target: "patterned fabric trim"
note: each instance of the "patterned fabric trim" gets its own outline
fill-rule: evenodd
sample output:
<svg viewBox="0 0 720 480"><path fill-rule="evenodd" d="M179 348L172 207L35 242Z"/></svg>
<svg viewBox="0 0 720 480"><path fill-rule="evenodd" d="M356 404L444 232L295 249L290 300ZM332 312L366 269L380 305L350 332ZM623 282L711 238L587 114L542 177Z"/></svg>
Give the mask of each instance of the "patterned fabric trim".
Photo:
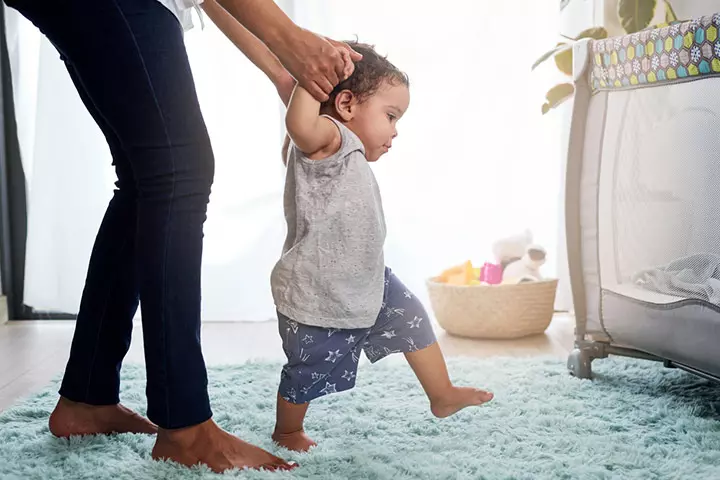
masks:
<svg viewBox="0 0 720 480"><path fill-rule="evenodd" d="M670 24L624 36L601 40L592 41L593 67L591 75L591 85L594 90L612 90L650 86L654 84L683 81L715 75L720 75L720 13L689 21Z"/></svg>

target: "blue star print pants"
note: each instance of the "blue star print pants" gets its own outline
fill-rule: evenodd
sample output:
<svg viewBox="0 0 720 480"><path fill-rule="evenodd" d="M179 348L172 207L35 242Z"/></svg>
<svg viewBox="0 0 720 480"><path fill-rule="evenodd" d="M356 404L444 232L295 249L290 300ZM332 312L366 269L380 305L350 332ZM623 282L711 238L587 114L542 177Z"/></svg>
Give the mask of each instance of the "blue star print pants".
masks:
<svg viewBox="0 0 720 480"><path fill-rule="evenodd" d="M436 342L435 335L423 306L390 270L386 269L384 300L380 313L374 325L368 328L354 329L331 329L300 324L279 313L279 331L288 361L282 370L279 393L286 401L297 404L305 403L322 396L351 389L355 384L360 354L362 350L373 364L391 353L403 353L421 350Z"/></svg>

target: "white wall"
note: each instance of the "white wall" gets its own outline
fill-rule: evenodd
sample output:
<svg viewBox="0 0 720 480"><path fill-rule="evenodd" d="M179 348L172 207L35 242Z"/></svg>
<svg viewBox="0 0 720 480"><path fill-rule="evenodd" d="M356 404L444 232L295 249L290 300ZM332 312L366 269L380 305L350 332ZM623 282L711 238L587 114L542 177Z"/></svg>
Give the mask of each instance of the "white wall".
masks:
<svg viewBox="0 0 720 480"><path fill-rule="evenodd" d="M574 37L581 31L592 26L594 26L601 22L602 18L602 0L573 0L561 11L560 18L560 33L566 36Z"/></svg>

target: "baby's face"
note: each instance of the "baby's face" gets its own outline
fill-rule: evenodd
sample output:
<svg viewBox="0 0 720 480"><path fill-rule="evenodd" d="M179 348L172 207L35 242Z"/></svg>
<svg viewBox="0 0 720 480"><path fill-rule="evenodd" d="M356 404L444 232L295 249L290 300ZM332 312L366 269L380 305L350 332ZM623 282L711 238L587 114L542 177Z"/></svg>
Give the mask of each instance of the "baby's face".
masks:
<svg viewBox="0 0 720 480"><path fill-rule="evenodd" d="M397 136L397 123L406 111L409 105L409 91L406 85L398 84L384 83L375 94L357 106L357 112L348 123L348 127L359 137L365 147L367 160L374 163L391 148L393 139Z"/></svg>

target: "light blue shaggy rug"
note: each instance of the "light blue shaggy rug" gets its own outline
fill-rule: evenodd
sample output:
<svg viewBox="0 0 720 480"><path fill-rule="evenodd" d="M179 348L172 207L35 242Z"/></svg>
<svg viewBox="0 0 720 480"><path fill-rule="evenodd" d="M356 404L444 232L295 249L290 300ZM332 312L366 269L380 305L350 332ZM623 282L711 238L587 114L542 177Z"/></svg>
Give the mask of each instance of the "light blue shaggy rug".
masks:
<svg viewBox="0 0 720 480"><path fill-rule="evenodd" d="M407 365L399 358L361 367L357 389L313 402L306 429L321 445L307 454L294 454L274 447L269 438L274 420L275 390L279 375L279 364L255 363L210 369L211 392L216 422L245 439L302 464L297 471L280 473L232 471L226 477L249 479L452 479L720 479L720 387L677 370L668 370L656 363L624 359L595 361L596 380L590 382L568 376L563 361L552 359L525 359L451 360L450 372L457 383L487 387L496 393L496 399L486 406L467 410L441 421L430 415L425 397ZM185 469L170 463L153 462L149 456L154 441L151 436L123 435L62 440L51 437L45 422L56 400L55 386L0 415L0 479L190 479L223 478L204 468ZM129 365L123 369L123 403L144 412L144 369Z"/></svg>

